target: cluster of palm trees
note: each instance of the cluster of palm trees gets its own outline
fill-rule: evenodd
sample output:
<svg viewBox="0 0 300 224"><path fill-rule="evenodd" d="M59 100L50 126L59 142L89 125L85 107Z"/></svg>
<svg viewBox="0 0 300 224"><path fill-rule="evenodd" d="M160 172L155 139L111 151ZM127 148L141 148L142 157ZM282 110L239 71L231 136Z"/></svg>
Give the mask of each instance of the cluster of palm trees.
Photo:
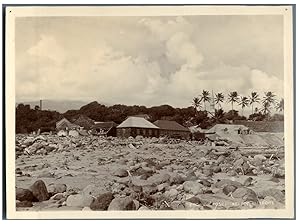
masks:
<svg viewBox="0 0 300 224"><path fill-rule="evenodd" d="M250 96L244 96L240 95L235 91L228 93L227 99L227 103L230 103L232 111L234 110L234 104L241 106L242 112L242 117L244 112L244 108L247 107L252 106L252 114L260 112L265 115L270 114L273 106L276 111L282 112L284 109L284 98L279 101L276 100L276 96L273 92L269 91L270 92L265 92L263 97L261 100L257 92L251 92ZM200 96L193 98L192 104L196 111L200 110L204 107L204 111L206 111L206 104L211 102L213 105L217 105L220 110L222 107L221 102L222 104L226 100L224 94L220 92L216 93L215 95L204 89L200 95ZM256 104L261 105L260 109L254 107Z"/></svg>

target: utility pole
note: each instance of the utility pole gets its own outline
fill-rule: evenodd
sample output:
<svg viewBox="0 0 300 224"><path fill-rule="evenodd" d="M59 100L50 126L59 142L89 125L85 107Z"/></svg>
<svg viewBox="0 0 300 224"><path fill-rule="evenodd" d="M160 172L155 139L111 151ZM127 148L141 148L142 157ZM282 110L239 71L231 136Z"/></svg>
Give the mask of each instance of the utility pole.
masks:
<svg viewBox="0 0 300 224"><path fill-rule="evenodd" d="M42 110L42 100L40 98L40 110Z"/></svg>

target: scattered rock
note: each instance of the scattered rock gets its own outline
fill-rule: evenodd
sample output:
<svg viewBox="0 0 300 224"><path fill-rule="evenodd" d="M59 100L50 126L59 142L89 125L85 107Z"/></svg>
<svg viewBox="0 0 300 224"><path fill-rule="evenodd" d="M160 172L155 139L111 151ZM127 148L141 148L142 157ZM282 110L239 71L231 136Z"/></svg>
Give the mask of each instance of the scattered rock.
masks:
<svg viewBox="0 0 300 224"><path fill-rule="evenodd" d="M68 196L68 197L66 201L66 205L72 207L86 207L90 206L93 200L93 197L89 195L83 196L85 195L79 194L74 194L76 195L72 195Z"/></svg>
<svg viewBox="0 0 300 224"><path fill-rule="evenodd" d="M253 202L258 203L258 198L255 192L251 189L244 187L240 187L236 189L232 194L233 197L236 198L241 198L245 201L249 201Z"/></svg>
<svg viewBox="0 0 300 224"><path fill-rule="evenodd" d="M179 192L175 189L171 189L167 191L164 193L164 194L166 198L172 198L170 199L176 198Z"/></svg>
<svg viewBox="0 0 300 224"><path fill-rule="evenodd" d="M27 189L20 188L16 188L16 200L23 201L28 201L30 202L35 201L35 198L32 192L33 191L31 191Z"/></svg>
<svg viewBox="0 0 300 224"><path fill-rule="evenodd" d="M52 184L48 186L48 192L52 194L53 195L58 193L62 193L66 192L67 188L66 184Z"/></svg>
<svg viewBox="0 0 300 224"><path fill-rule="evenodd" d="M108 192L103 186L99 186L94 184L92 184L87 186L82 190L82 194L85 196L92 196L96 197L100 195Z"/></svg>
<svg viewBox="0 0 300 224"><path fill-rule="evenodd" d="M238 187L237 187L233 185L226 185L223 189L223 193L226 195L232 194Z"/></svg>
<svg viewBox="0 0 300 224"><path fill-rule="evenodd" d="M202 186L200 183L193 181L186 181L185 183L184 181L183 187L184 191L188 193L192 193L194 195L198 195L196 194L202 193L203 184Z"/></svg>
<svg viewBox="0 0 300 224"><path fill-rule="evenodd" d="M132 198L130 197L125 197L123 198L116 198L112 200L108 208L108 210L116 210L120 211L125 210L135 210L137 209L135 204Z"/></svg>
<svg viewBox="0 0 300 224"><path fill-rule="evenodd" d="M45 184L44 181L40 180L37 180L30 188L31 192L32 190L33 195L37 200L41 202L42 201L48 200L49 199L49 195Z"/></svg>
<svg viewBox="0 0 300 224"><path fill-rule="evenodd" d="M107 210L110 204L113 199L114 198L112 193L105 193L100 195L90 204L90 208L93 210L97 210L100 211Z"/></svg>

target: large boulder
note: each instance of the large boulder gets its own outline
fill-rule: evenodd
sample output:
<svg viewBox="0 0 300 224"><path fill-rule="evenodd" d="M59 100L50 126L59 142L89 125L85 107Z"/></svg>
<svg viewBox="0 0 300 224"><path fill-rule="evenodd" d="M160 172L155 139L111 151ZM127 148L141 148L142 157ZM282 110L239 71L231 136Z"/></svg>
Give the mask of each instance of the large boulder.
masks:
<svg viewBox="0 0 300 224"><path fill-rule="evenodd" d="M29 201L31 202L35 200L35 198L32 192L33 191L27 190L29 189L17 188L16 191L16 200L23 201Z"/></svg>
<svg viewBox="0 0 300 224"><path fill-rule="evenodd" d="M175 199L179 193L176 189L171 189L167 191L164 193L164 195L165 197L171 199Z"/></svg>
<svg viewBox="0 0 300 224"><path fill-rule="evenodd" d="M110 204L113 199L114 198L112 193L108 192L109 193L105 193L100 195L90 204L90 208L93 210L104 211L102 210L107 210Z"/></svg>
<svg viewBox="0 0 300 224"><path fill-rule="evenodd" d="M194 195L196 195L203 192L202 187L203 189L203 185L197 182L193 181L186 181L185 183L184 181L183 187L184 191L188 193L190 193Z"/></svg>
<svg viewBox="0 0 300 224"><path fill-rule="evenodd" d="M79 194L74 194L76 195L71 195L67 198L66 203L67 206L72 207L89 207L93 201L93 197L91 196Z"/></svg>
<svg viewBox="0 0 300 224"><path fill-rule="evenodd" d="M82 190L82 194L85 196L92 196L96 197L100 195L108 192L103 186L99 186L94 184L92 184L87 186Z"/></svg>
<svg viewBox="0 0 300 224"><path fill-rule="evenodd" d="M45 184L44 181L40 180L37 180L30 188L30 189L32 192L34 197L39 201L44 201L49 199L50 198Z"/></svg>
<svg viewBox="0 0 300 224"><path fill-rule="evenodd" d="M252 202L254 202L258 204L258 197L257 195L252 189L244 187L240 187L236 189L232 194L233 197L236 198L241 198L245 201Z"/></svg>
<svg viewBox="0 0 300 224"><path fill-rule="evenodd" d="M132 198L130 197L125 197L123 198L116 198L112 200L108 208L108 210L119 210L117 211L126 210L135 210L137 209L135 204Z"/></svg>

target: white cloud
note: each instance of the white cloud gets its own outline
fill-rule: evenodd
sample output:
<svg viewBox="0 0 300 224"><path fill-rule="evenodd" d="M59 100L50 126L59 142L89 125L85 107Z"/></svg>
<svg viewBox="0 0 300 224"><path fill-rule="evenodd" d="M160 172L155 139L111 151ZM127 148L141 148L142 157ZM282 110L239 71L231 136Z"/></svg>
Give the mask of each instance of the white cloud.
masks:
<svg viewBox="0 0 300 224"><path fill-rule="evenodd" d="M203 89L216 92L223 92L227 96L228 91L237 91L243 95L249 95L251 91L274 91L278 96L283 94L283 85L278 78L270 75L265 71L252 65L257 63L244 64L223 62L218 56L218 49L215 49L216 55L208 54L204 51L212 33L210 29L200 30L196 24L182 17L168 17L166 18L150 18L131 20L132 25L129 30L122 31L122 35L116 35L116 30L120 31L122 27L118 27L117 23L112 26L106 26L105 35L102 28L93 27L89 35L85 34L81 37L77 36L72 38L75 29L78 35L78 27L73 23L68 25L63 33L55 32L56 26L49 30L50 35L43 32L38 33L41 38L33 45L28 47L18 58L16 89L18 98L71 99L98 100L102 102L131 104L156 105L168 103L176 107L180 106L190 106L192 98L200 94ZM244 48L240 47L237 51L242 52ZM89 27L85 26L85 31L88 32ZM205 42L194 41L196 38ZM249 60L254 60L254 57L249 56ZM247 39L243 45L247 47ZM121 25L126 24L125 18ZM231 46L224 47L223 51ZM226 52L230 58L230 52ZM222 47L219 43L218 47Z"/></svg>
<svg viewBox="0 0 300 224"><path fill-rule="evenodd" d="M37 44L29 49L28 50L29 55L40 57L44 57L50 59L59 64L63 63L65 59L65 53L62 47L58 44L56 39L52 36L41 34L41 38Z"/></svg>

